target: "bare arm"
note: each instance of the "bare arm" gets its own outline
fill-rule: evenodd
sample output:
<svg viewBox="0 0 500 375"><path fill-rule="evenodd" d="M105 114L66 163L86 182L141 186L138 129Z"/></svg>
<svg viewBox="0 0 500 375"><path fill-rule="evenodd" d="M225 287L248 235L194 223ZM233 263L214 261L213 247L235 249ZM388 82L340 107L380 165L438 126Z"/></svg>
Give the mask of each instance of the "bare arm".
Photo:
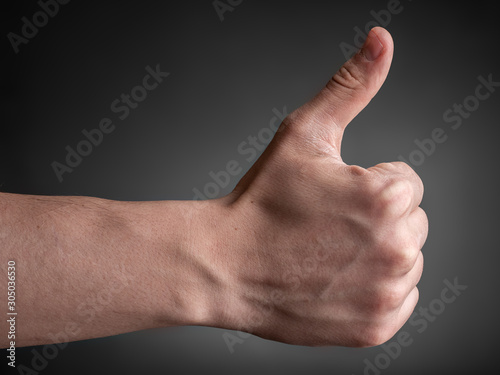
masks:
<svg viewBox="0 0 500 375"><path fill-rule="evenodd" d="M427 216L419 206L423 195L423 183L410 167L403 163L383 163L367 169L344 164L339 153L344 129L378 91L388 74L393 52L392 39L386 30L376 28L370 32L363 49L340 69L317 96L287 117L269 146L232 193L223 198L206 202L116 202L92 198L19 196L5 194L0 196L0 235L2 268L12 259L16 261L18 276L18 346L88 338L160 326L194 324L242 330L266 338L294 344L317 345L374 346L389 340L409 318L418 300L417 284L422 273L423 257L421 250L427 236ZM1 276L2 287L8 281Z"/></svg>
<svg viewBox="0 0 500 375"><path fill-rule="evenodd" d="M16 346L43 344L50 342L79 340L168 325L210 324L216 313L207 304L213 298L216 282L204 264L202 247L209 243L211 234L203 232L209 223L203 218L203 202L121 202L85 197L58 197L0 194L0 225L2 277L2 291L7 289L7 261L14 260L16 264L16 310ZM9 344L6 334L1 334L3 348ZM6 321L2 319L2 332L7 332Z"/></svg>

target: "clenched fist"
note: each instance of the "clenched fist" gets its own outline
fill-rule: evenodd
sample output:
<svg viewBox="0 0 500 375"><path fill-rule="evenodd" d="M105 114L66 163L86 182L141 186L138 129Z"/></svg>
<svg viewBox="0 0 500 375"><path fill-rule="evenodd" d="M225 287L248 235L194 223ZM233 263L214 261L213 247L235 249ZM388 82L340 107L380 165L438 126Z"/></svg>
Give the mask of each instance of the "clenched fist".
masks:
<svg viewBox="0 0 500 375"><path fill-rule="evenodd" d="M426 239L428 224L426 214L419 206L423 193L423 183L409 166L401 162L385 163L366 169L343 163L340 153L342 135L349 122L366 106L382 85L389 71L393 53L393 44L390 34L378 26L370 32L363 48L337 72L318 95L286 118L268 148L231 194L215 202L219 216L213 229L217 232L204 261L216 276L219 296L214 321L206 324L250 332L262 337L293 344L311 345L374 346L389 340L409 318L418 300L417 284L421 276L423 264L422 248Z"/></svg>

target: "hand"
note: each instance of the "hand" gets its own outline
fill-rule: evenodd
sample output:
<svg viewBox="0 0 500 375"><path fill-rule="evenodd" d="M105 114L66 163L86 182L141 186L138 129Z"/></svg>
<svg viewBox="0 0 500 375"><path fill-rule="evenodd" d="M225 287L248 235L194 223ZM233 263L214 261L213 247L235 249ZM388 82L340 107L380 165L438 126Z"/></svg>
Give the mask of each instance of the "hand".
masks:
<svg viewBox="0 0 500 375"><path fill-rule="evenodd" d="M427 216L419 206L423 193L423 183L410 167L401 162L383 163L367 169L344 164L339 153L344 128L366 106L382 85L388 73L393 53L393 44L390 34L378 26L371 31L363 48L338 71L319 94L285 119L272 142L258 161L230 195L219 201L223 214L218 224L219 238L211 249L209 263L216 266L222 284L228 292L224 303L219 300L219 326L245 331L267 338L293 344L311 345L374 346L389 340L408 319L418 300L417 284L421 276L423 264L422 248L427 236Z"/></svg>

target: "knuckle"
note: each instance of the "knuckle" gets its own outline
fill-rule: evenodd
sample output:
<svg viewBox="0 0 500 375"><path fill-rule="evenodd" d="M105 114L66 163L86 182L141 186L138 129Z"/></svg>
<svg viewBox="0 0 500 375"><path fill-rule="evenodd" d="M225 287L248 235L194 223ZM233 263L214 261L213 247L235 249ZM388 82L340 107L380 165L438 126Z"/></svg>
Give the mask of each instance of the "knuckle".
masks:
<svg viewBox="0 0 500 375"><path fill-rule="evenodd" d="M382 319L389 313L399 307L405 299L406 295L405 289L401 286L385 286L380 288L380 290L373 292L368 304L367 308L368 308L367 314L375 321Z"/></svg>
<svg viewBox="0 0 500 375"><path fill-rule="evenodd" d="M419 282L423 272L424 266L424 257L422 252L420 251L415 262L414 269L415 267L418 276L417 280L417 284Z"/></svg>
<svg viewBox="0 0 500 375"><path fill-rule="evenodd" d="M403 162L392 162L388 163L381 163L368 169L375 175L385 179L388 183L388 185L397 185L394 187L387 186L388 190L397 190L398 185L407 185L408 192L413 196L415 192L422 194L424 190L424 186L422 181L416 172L407 164Z"/></svg>
<svg viewBox="0 0 500 375"><path fill-rule="evenodd" d="M407 294L405 289L403 285L398 285L389 287L381 293L380 297L384 306L390 311L399 308L405 299Z"/></svg>
<svg viewBox="0 0 500 375"><path fill-rule="evenodd" d="M370 175L368 171L364 172L358 166L350 166L351 173L361 176L358 180L358 194L362 197L361 201L368 216L374 219L388 219L398 217L402 215L410 209L413 198L413 187L411 183L408 179L397 176L389 177L383 177L379 175Z"/></svg>
<svg viewBox="0 0 500 375"><path fill-rule="evenodd" d="M408 210L411 204L413 195L413 191L411 183L408 180L400 178L393 178L391 181L387 182L383 188L379 190L378 194L374 198L374 208L379 215L383 217L394 217L399 216Z"/></svg>
<svg viewBox="0 0 500 375"><path fill-rule="evenodd" d="M418 231L419 235L417 236L416 241L419 246L423 246L427 238L429 229L429 222L428 217L426 213L421 207L417 207L415 214L418 218L418 222L415 225L416 229L418 229Z"/></svg>
<svg viewBox="0 0 500 375"><path fill-rule="evenodd" d="M357 165L347 165L347 169L349 173L353 176L358 177L366 177L368 173L367 169Z"/></svg>
<svg viewBox="0 0 500 375"><path fill-rule="evenodd" d="M415 170L410 166L407 164L403 162L394 162L395 166L399 170L401 175L405 177L408 181L412 181L417 189L421 191L422 193L424 190L424 185L422 180Z"/></svg>
<svg viewBox="0 0 500 375"><path fill-rule="evenodd" d="M419 246L416 246L412 237L396 233L392 234L388 234L385 232L381 231L373 235L373 255L376 261L383 265L390 270L392 275L403 275L411 271L418 257L420 250Z"/></svg>
<svg viewBox="0 0 500 375"><path fill-rule="evenodd" d="M393 251L387 260L392 269L398 274L405 274L412 270L418 256L418 252L412 248L402 248L397 251Z"/></svg>
<svg viewBox="0 0 500 375"><path fill-rule="evenodd" d="M382 326L374 324L375 325L369 325L360 333L360 337L357 338L356 347L372 347L380 345L384 343L389 340L391 336L389 335L387 330Z"/></svg>
<svg viewBox="0 0 500 375"><path fill-rule="evenodd" d="M396 169L400 171L400 173L402 173L406 175L412 174L416 174L416 173L412 167L406 163L402 161L394 161L396 162L387 163L390 164Z"/></svg>
<svg viewBox="0 0 500 375"><path fill-rule="evenodd" d="M393 162L385 163L380 164L386 166L385 170L390 170L408 179L420 179L418 175L412 167L406 163L401 161L397 161Z"/></svg>
<svg viewBox="0 0 500 375"><path fill-rule="evenodd" d="M366 89L365 83L363 82L362 75L357 69L355 65L352 62L348 61L339 69L331 79L327 87L331 88L339 86L351 91L353 90Z"/></svg>

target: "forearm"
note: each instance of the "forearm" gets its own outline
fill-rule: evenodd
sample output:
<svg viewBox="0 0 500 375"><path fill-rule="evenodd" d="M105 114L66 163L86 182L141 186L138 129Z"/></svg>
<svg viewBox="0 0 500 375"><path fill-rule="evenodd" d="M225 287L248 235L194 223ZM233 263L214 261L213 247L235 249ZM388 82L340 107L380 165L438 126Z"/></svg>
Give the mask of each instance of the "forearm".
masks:
<svg viewBox="0 0 500 375"><path fill-rule="evenodd" d="M0 194L0 231L3 299L6 308L7 261L16 261L16 346L22 346L61 341L71 341L104 336L161 326L199 324L213 325L217 315L217 280L201 250L211 242L210 230L207 224L213 214L212 206L199 202L121 202L85 197L51 197L7 194ZM3 334L0 342L4 348L11 341ZM2 319L2 332L7 332L7 322Z"/></svg>

